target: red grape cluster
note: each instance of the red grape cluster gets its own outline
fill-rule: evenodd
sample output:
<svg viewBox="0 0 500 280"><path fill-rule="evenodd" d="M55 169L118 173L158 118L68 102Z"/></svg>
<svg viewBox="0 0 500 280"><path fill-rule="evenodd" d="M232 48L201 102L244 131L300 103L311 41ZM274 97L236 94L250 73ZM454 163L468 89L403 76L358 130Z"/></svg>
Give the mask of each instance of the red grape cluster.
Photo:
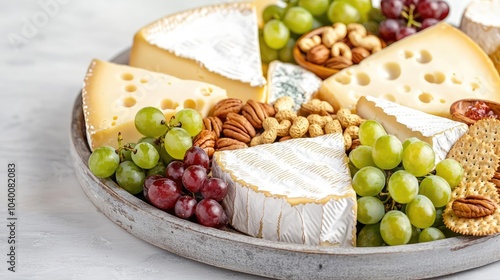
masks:
<svg viewBox="0 0 500 280"><path fill-rule="evenodd" d="M150 176L145 180L143 192L145 199L158 208L174 214L178 217L185 219L195 219L199 224L210 227L220 228L227 224L228 220L227 216L220 203L227 194L227 184L219 178L211 177L207 175L209 168L209 158L204 150L196 146L193 146L186 151L183 161L173 161L169 163L165 171L165 176L157 175Z"/></svg>
<svg viewBox="0 0 500 280"><path fill-rule="evenodd" d="M379 31L382 39L389 43L396 41L422 30L439 22L447 17L449 13L449 6L445 1L441 0L381 0L381 10L386 19L380 23Z"/></svg>

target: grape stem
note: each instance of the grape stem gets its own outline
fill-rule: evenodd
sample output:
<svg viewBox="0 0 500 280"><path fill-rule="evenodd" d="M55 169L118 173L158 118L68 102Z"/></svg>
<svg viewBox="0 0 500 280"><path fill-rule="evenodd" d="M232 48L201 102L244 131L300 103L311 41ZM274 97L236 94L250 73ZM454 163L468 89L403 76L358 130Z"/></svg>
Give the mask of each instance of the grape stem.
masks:
<svg viewBox="0 0 500 280"><path fill-rule="evenodd" d="M404 7L402 13L401 13L404 18L407 19L407 27L411 27L414 26L418 28L419 28L423 25L414 19L417 18L418 18L419 14L417 13L415 13L415 8L416 8L414 4L411 4L409 7L405 6Z"/></svg>

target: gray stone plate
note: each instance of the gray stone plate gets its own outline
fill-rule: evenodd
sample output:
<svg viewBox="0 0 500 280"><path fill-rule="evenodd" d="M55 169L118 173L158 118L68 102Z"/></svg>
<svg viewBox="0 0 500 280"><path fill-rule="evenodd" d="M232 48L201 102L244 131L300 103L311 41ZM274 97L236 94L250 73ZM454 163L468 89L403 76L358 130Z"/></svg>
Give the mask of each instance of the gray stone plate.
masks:
<svg viewBox="0 0 500 280"><path fill-rule="evenodd" d="M335 279L358 278L384 279L427 278L450 274L485 265L500 260L500 234L483 237L456 237L427 243L399 246L371 248L339 248L299 245L268 241L251 237L235 232L209 228L181 219L155 208L117 186L112 180L95 178L86 165L90 153L86 139L81 99L80 94L76 99L73 110L71 133L71 155L81 187L95 206L111 220L133 235L154 245L181 256L214 266L251 274L280 279ZM112 61L126 64L128 60L128 52L124 52Z"/></svg>

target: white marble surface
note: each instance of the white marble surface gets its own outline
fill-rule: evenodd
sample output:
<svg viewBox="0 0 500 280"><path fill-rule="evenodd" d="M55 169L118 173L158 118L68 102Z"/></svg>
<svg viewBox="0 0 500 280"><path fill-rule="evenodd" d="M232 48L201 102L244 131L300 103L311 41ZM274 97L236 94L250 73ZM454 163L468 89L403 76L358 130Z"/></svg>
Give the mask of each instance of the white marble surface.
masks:
<svg viewBox="0 0 500 280"><path fill-rule="evenodd" d="M257 277L212 267L176 256L146 243L127 233L100 213L86 197L78 184L69 159L69 133L71 108L80 88L85 71L92 58L109 59L131 45L132 36L140 27L166 14L204 4L224 2L220 0L189 1L159 0L134 1L62 0L17 1L0 1L0 177L2 181L0 195L0 279L264 279ZM11 161L17 165L17 186L16 273L7 271L7 188L6 184L7 166ZM500 262L465 272L448 276L442 279L497 279L500 274ZM457 23L466 1L453 1L451 21ZM52 3L49 10L42 3Z"/></svg>

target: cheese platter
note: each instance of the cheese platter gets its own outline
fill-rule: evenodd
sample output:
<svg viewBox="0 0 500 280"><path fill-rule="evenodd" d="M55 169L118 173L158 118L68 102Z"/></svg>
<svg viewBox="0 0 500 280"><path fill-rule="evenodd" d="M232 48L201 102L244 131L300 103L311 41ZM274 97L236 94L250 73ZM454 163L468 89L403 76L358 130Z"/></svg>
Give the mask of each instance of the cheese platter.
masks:
<svg viewBox="0 0 500 280"><path fill-rule="evenodd" d="M449 104L472 98L499 100L500 77L491 58L471 39L455 27L438 21L448 15L447 4L439 4L431 14L426 0L420 10L419 1L409 2L402 13L409 22L391 37L381 31L392 21L387 7L381 9L387 18L380 22L381 39L366 25L339 22L320 28L323 39L280 37L272 27L305 33L308 22L298 25L288 18L288 14L303 15L308 5L293 3L278 17L279 6L275 6L273 17L266 17L266 10L251 3L232 3L203 7L170 15L137 31L132 47L109 62L93 59L73 109L71 136L71 154L80 184L91 201L111 220L142 240L184 257L218 267L276 279L427 278L451 274L500 260L497 219L500 215L499 198L500 173L496 142L500 127L495 115L485 115L472 124L454 120ZM308 62L339 68L330 77L321 77L287 61L287 47L290 60L299 47ZM454 54L445 49L452 45L475 63L472 72L459 61L457 70L434 71L438 66L453 60ZM333 10L340 9L334 1L327 14L330 22L338 21ZM269 48L280 49L275 59L268 61ZM418 19L427 13L433 21L414 21ZM342 34L334 39L327 37L340 30ZM264 14L263 18L254 17L256 9ZM369 15L362 13L358 21Z"/></svg>

